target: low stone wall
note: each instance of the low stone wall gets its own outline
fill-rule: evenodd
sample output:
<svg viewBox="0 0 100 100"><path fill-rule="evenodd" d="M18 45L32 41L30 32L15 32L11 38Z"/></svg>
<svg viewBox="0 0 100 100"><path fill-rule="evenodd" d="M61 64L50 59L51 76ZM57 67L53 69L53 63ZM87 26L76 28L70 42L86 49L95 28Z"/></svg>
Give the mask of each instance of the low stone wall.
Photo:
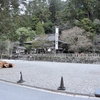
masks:
<svg viewBox="0 0 100 100"><path fill-rule="evenodd" d="M95 54L96 55L85 55L87 54L83 55L77 55L73 54L75 55L68 54L70 55L66 54L68 55L64 54L37 54L33 55L29 56L28 55L27 60L31 60L32 62L32 60L45 61L58 62L64 62L77 63L100 63L100 56Z"/></svg>

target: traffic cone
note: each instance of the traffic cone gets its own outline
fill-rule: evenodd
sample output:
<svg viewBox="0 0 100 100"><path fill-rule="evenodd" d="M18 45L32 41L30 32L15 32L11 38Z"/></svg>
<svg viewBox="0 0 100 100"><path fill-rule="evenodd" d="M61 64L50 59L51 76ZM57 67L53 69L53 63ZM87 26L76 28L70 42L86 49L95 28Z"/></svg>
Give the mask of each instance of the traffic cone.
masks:
<svg viewBox="0 0 100 100"><path fill-rule="evenodd" d="M22 83L26 81L23 80L22 73L21 71L20 73L20 80L16 82L18 83Z"/></svg>
<svg viewBox="0 0 100 100"><path fill-rule="evenodd" d="M63 77L61 77L60 87L58 87L58 90L65 90L66 88L64 86Z"/></svg>
<svg viewBox="0 0 100 100"><path fill-rule="evenodd" d="M95 94L94 92L95 97L99 97L100 99L100 89L96 89Z"/></svg>

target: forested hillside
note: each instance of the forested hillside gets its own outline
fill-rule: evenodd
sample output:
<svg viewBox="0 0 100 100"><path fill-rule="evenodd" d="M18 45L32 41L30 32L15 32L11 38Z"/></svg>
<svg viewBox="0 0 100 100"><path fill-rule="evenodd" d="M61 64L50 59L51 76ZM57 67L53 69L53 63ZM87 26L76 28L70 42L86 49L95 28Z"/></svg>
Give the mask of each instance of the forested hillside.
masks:
<svg viewBox="0 0 100 100"><path fill-rule="evenodd" d="M83 38L87 38L90 40L84 39L83 40L89 41L89 45L91 44L92 48L94 48L94 44L98 45L98 41L96 41L96 39L100 33L100 0L65 0L67 1L59 0L0 0L0 39L3 40L18 41L22 43L28 41L32 40L38 35L54 33L54 29L55 25L59 26L60 30L60 32L64 30L70 29L76 26L84 30L84 34L82 34ZM67 40L61 39L65 41ZM98 47L97 47L98 49L100 48ZM91 43L90 42L91 39Z"/></svg>

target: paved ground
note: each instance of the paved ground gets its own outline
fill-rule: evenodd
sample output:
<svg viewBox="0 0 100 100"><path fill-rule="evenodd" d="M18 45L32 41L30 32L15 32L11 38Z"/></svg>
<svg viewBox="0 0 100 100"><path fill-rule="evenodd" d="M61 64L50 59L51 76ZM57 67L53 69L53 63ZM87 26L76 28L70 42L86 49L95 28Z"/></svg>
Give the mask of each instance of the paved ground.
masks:
<svg viewBox="0 0 100 100"><path fill-rule="evenodd" d="M8 68L0 69L0 79L6 80L8 81L15 82L15 83L19 80L20 74L19 75L20 71L21 71L23 75L23 79L26 81L22 84L30 85L32 86L44 88L53 90L57 90L57 89L60 85L61 76L63 76L64 82L65 88L66 86L66 90L65 92L77 93L82 94L92 95L93 96L96 89L100 88L100 65L94 64L83 64L65 63L48 62L32 61L28 61L10 60L5 60L8 62L14 63L15 67L13 68Z"/></svg>
<svg viewBox="0 0 100 100"><path fill-rule="evenodd" d="M9 97L9 100L99 100L99 98L88 97L84 96L85 97L80 96L76 96L75 94L75 96L62 93L52 92L39 89L27 87L25 86L20 86L18 85L5 82L1 82L0 80L0 100L8 100Z"/></svg>

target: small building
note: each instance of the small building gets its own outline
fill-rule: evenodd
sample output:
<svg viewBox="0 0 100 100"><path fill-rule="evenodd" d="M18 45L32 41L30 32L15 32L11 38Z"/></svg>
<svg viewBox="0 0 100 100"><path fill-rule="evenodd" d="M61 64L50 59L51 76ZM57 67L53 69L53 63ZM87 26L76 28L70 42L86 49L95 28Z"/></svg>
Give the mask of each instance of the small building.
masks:
<svg viewBox="0 0 100 100"><path fill-rule="evenodd" d="M26 49L25 47L21 46L14 46L13 49L13 53L20 54L24 54Z"/></svg>
<svg viewBox="0 0 100 100"><path fill-rule="evenodd" d="M40 41L40 42L42 45L42 47L36 43L37 44L37 48L32 48L33 51L34 49L36 53L48 53L52 52L50 53L55 52L55 39L55 34L46 34L48 35L44 35L43 37L38 37L36 38L32 41L25 42L24 44L29 45L33 45L31 44L37 42L35 41ZM62 41L59 39L58 40L58 50L56 50L58 52L65 52L69 50L67 50L68 48L68 44L66 42ZM42 42L43 42L43 43L42 44Z"/></svg>

